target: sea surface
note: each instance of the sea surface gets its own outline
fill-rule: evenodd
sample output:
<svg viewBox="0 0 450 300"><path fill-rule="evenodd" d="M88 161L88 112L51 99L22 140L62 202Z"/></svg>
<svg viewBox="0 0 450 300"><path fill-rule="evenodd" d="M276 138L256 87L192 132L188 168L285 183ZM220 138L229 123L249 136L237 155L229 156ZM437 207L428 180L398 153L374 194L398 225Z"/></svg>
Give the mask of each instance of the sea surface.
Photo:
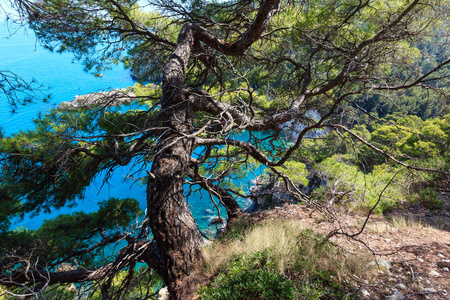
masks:
<svg viewBox="0 0 450 300"><path fill-rule="evenodd" d="M7 102L6 97L0 93L0 126L6 135L11 135L20 131L33 129L33 119L37 117L39 113L44 113L48 110L56 107L60 102L73 100L78 95L130 86L135 84L128 71L119 65L108 71L104 71L102 77L96 77L91 74L84 72L82 64L74 60L73 55L68 53L60 54L51 52L41 47L36 40L33 32L24 28L13 27L0 20L0 71L8 70L16 73L26 80L35 80L47 90L44 91L52 96L47 103L37 102L19 107L15 113L11 113L11 107ZM122 198L136 198L145 211L146 201L145 186L126 179L129 174L133 172L129 167L122 167L114 172L112 176L104 186L101 176L91 184L86 191L85 196L77 201L78 206L56 210L49 214L42 214L33 217L27 216L22 220L16 221L11 228L22 227L32 229L40 227L45 219L53 218L59 214L65 214L77 211L92 212L98 209L97 202L111 197ZM201 229L207 229L209 221L215 214L215 209L206 193L197 193L190 196L188 200L192 211ZM245 191L249 188L250 180L259 175L263 171L260 168L243 181L234 183L242 186ZM252 203L241 199L241 206L246 207Z"/></svg>

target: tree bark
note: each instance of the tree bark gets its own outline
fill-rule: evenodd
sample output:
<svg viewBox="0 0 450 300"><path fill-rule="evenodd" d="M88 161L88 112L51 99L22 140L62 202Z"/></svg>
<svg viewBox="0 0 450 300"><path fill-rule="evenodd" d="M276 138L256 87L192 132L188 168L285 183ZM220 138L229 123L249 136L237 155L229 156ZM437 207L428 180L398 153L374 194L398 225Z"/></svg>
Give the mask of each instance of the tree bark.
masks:
<svg viewBox="0 0 450 300"><path fill-rule="evenodd" d="M149 177L147 193L147 200L150 225L166 269L162 277L168 286L171 299L194 299L198 285L206 279L197 268L197 264L201 259L201 246L203 241L198 227L185 200L183 189L183 177L189 165L190 158L194 149L193 139L186 137L191 129L193 111L184 94L184 74L194 40L190 24L186 24L181 30L176 48L165 67L163 81L163 96L161 101L162 127L169 128L161 138L158 147L158 152L153 162L152 169L153 178Z"/></svg>

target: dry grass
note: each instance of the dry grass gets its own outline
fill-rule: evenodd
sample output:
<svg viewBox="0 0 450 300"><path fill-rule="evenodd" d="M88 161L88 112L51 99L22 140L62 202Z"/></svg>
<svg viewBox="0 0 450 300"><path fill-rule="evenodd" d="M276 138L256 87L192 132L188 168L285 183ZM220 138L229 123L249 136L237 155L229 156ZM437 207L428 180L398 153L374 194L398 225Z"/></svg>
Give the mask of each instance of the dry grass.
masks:
<svg viewBox="0 0 450 300"><path fill-rule="evenodd" d="M388 220L377 221L373 222L369 222L366 227L366 231L370 233L375 233L379 234L401 230L404 231L413 231L417 232L421 234L428 234L435 230L434 228L411 216L404 216L400 215L398 216L394 216Z"/></svg>
<svg viewBox="0 0 450 300"><path fill-rule="evenodd" d="M369 278L371 271L367 266L369 257L367 253L359 252L355 254L323 241L322 237L307 229L303 222L292 220L286 221L276 220L257 225L240 224L241 228L241 234L235 234L221 241L216 241L211 245L204 248L205 268L209 275L214 276L235 257L239 255L248 256L255 252L261 252L267 249L271 249L271 258L279 273L292 279L303 280L315 272L321 270L325 271L339 281L350 278L353 274L361 278Z"/></svg>

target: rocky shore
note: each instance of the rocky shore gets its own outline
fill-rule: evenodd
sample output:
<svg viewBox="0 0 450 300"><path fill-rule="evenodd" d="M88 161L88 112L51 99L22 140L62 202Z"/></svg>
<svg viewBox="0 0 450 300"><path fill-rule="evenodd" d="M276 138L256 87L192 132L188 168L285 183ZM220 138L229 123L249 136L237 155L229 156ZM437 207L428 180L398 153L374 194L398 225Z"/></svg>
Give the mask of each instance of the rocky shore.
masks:
<svg viewBox="0 0 450 300"><path fill-rule="evenodd" d="M75 96L75 99L70 101L62 102L59 104L58 109L63 110L68 110L84 108L90 109L96 107L106 107L117 106L129 103L137 99L137 97L134 92L127 89L115 89L110 91L93 93L78 96Z"/></svg>

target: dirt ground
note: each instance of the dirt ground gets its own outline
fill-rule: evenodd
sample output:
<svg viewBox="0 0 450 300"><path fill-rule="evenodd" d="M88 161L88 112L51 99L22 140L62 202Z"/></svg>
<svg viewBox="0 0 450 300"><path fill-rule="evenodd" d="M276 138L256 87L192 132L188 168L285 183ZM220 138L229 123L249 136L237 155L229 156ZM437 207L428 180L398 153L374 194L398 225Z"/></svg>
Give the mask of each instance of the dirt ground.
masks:
<svg viewBox="0 0 450 300"><path fill-rule="evenodd" d="M446 202L444 209L438 213L431 213L427 209L419 207L393 212L386 216L372 216L367 223L363 232L352 239L347 236L338 234L330 239L337 244L346 248L366 250L372 252L374 260L379 262L373 279L355 279L355 289L362 299L450 299L450 272L448 268L436 266L437 261L444 260L450 260L450 192L440 191L440 198ZM300 220L313 230L326 234L335 229L340 228L351 234L357 233L366 219L362 216L339 216L339 222L328 219L314 210L303 205L288 205L270 210L252 213L248 216L257 222L274 219L293 219ZM387 261L391 265L386 267L382 265ZM405 297L399 296L396 290ZM397 298L391 296L397 294Z"/></svg>

